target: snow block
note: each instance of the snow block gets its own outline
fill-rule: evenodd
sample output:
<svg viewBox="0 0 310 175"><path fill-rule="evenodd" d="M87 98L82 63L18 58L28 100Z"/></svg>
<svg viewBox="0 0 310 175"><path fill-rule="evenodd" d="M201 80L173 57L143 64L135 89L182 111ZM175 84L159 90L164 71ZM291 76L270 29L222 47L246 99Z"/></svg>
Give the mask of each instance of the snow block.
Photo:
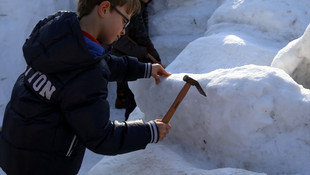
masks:
<svg viewBox="0 0 310 175"><path fill-rule="evenodd" d="M195 87L191 88L171 120L172 128L167 138L170 143L182 145L184 150L177 153L181 155L190 153L193 157L200 158L206 162L211 162L218 167L229 167L240 168L258 172L265 172L269 174L290 174L310 172L310 164L308 160L310 156L310 91L297 84L291 77L282 70L266 66L248 65L231 69L219 69L207 74L188 74L193 78L197 80L207 94L207 98L199 94ZM185 74L174 74L169 77L163 79L159 85L155 85L154 80L141 80L129 86L134 92L137 104L144 114L146 121L163 117L185 83L182 79Z"/></svg>

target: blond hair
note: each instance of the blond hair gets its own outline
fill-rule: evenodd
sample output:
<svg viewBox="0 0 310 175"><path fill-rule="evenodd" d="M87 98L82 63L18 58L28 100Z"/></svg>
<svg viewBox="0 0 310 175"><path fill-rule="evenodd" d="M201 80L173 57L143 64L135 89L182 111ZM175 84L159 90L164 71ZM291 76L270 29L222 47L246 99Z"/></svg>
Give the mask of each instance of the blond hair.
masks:
<svg viewBox="0 0 310 175"><path fill-rule="evenodd" d="M126 4L128 4L128 7L126 11L128 14L132 14L133 15L139 12L141 8L140 0L78 0L78 5L77 10L79 19L90 14L96 5L100 5L103 1L109 1L111 4L112 5L116 7L117 6L122 6Z"/></svg>

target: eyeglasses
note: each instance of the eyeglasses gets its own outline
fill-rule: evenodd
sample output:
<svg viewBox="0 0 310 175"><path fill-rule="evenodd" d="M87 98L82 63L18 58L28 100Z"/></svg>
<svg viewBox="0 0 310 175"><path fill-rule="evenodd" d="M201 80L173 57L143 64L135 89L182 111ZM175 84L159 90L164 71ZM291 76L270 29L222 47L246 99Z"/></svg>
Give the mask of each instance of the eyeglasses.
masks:
<svg viewBox="0 0 310 175"><path fill-rule="evenodd" d="M130 23L130 20L122 13L114 6L112 5L110 6L120 15L126 20L125 24L123 28L123 29L127 28Z"/></svg>

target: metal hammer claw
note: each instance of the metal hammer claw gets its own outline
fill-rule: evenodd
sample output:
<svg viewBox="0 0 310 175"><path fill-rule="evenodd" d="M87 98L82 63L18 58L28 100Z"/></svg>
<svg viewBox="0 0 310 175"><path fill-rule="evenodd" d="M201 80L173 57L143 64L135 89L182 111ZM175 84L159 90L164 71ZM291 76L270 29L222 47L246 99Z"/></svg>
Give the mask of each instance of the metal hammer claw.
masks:
<svg viewBox="0 0 310 175"><path fill-rule="evenodd" d="M189 89L191 86L192 85L196 86L197 90L198 88L199 93L205 96L206 96L205 92L203 90L198 82L198 81L195 80L191 78L187 75L186 74L183 78L183 79L186 83L181 90L176 98L174 102L171 106L170 108L162 120L162 122L167 123L169 122L176 110L179 105L187 93Z"/></svg>

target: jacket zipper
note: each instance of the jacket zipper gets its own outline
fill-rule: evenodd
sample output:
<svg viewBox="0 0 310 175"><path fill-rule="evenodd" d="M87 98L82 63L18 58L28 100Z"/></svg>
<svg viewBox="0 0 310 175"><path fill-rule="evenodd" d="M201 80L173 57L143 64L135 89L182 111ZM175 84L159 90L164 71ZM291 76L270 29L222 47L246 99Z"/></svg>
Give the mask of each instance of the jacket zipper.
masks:
<svg viewBox="0 0 310 175"><path fill-rule="evenodd" d="M77 144L78 140L76 135L74 135L73 139L69 148L68 153L67 151L66 157L70 157L74 149Z"/></svg>

